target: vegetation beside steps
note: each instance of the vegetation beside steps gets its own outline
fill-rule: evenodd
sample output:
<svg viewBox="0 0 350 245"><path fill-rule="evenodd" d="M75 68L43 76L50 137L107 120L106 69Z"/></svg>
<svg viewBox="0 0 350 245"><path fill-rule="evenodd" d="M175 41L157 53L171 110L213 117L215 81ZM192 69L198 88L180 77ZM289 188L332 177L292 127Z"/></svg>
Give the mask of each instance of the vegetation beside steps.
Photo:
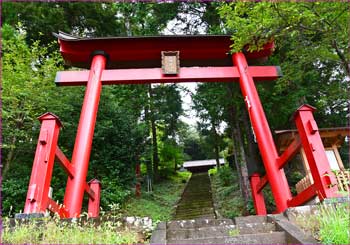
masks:
<svg viewBox="0 0 350 245"><path fill-rule="evenodd" d="M314 240L324 244L350 244L350 232L348 228L350 225L350 199L347 203L335 205L327 205L321 204L314 206L312 212L300 212L292 221L306 233L311 235L316 239ZM228 166L224 166L217 170L216 168L209 170L209 173L211 181L212 192L215 204L215 207L218 212L218 217L224 218L235 219L236 217L243 216L245 212L244 205L239 188L238 179L237 175ZM268 210L273 210L273 198L271 192L265 192L265 197ZM250 200L248 204L248 214L255 214L253 204ZM301 209L308 206L300 207Z"/></svg>
<svg viewBox="0 0 350 245"><path fill-rule="evenodd" d="M350 200L347 200L347 202L333 205L331 204L323 204L315 207L310 206L311 212L302 212L293 219L294 222L306 232L313 235L314 238L323 244L350 244Z"/></svg>
<svg viewBox="0 0 350 245"><path fill-rule="evenodd" d="M219 168L220 169L214 168L209 170L211 185L212 192L215 205L215 209L218 217L227 218L233 219L233 218L250 214L255 214L253 203L250 201L248 204L248 213L244 206L244 202L240 191L239 184L239 180L237 175L230 167L225 165Z"/></svg>
<svg viewBox="0 0 350 245"><path fill-rule="evenodd" d="M152 219L154 227L159 221L169 221L174 211L174 205L179 199L185 185L192 173L187 172L178 172L175 174L169 175L168 178L162 180L158 183L154 184L154 191L149 193L143 190L140 198L132 196L122 205L110 204L110 210L101 212L101 217L103 221L98 225L94 222L89 222L83 225L73 222L63 222L56 217L41 219L38 226L38 220L30 222L24 225L18 225L14 228L10 227L10 218L3 218L3 222L1 239L1 244L124 244L147 243L152 227L149 230L144 228L130 227L123 222L124 217L147 217Z"/></svg>
<svg viewBox="0 0 350 245"><path fill-rule="evenodd" d="M140 198L137 198L133 196L122 206L122 211L125 216L130 216L149 217L155 222L163 221L167 221L171 219L174 212L174 207L181 197L181 195L187 182L191 176L190 172L185 171L183 172L177 172L174 174L170 175L165 179L158 183L155 183L154 188L152 192L147 193L146 190L142 190L142 194Z"/></svg>
<svg viewBox="0 0 350 245"><path fill-rule="evenodd" d="M54 219L50 218L43 219L40 220L40 224L38 224L38 220L33 220L26 224L19 225L14 228L10 228L8 219L3 220L2 244L124 244L139 243L138 234L134 231L123 228L119 222L105 222L97 227L92 223L89 225L82 226L76 223L63 223L57 218Z"/></svg>

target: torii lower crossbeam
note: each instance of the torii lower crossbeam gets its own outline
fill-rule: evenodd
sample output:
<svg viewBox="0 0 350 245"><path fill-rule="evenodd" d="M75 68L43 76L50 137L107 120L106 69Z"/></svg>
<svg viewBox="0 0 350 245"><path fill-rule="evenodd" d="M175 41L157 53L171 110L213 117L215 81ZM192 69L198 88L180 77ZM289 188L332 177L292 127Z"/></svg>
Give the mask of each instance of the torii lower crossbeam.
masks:
<svg viewBox="0 0 350 245"><path fill-rule="evenodd" d="M236 67L181 67L178 75L164 75L161 68L149 68L127 69L120 69L104 70L102 74L101 81L103 85L122 84L143 84L152 82L153 83L168 83L191 82L238 82L240 75ZM56 85L63 86L75 86L86 85L88 80L89 71L61 71L57 73L55 81ZM249 66L248 68L249 72L254 79L254 81L267 81L274 80L281 76L282 74L279 66Z"/></svg>

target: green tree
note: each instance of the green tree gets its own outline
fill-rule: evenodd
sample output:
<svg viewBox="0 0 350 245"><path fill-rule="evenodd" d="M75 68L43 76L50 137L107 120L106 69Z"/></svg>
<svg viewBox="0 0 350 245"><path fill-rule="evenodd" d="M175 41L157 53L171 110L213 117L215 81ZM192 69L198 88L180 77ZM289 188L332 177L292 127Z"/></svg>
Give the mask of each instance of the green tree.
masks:
<svg viewBox="0 0 350 245"><path fill-rule="evenodd" d="M151 128L152 142L152 149L153 173L156 180L159 178L159 166L160 162L159 153L158 141L165 142L170 141L175 143L176 136L176 132L178 127L180 115L183 113L182 106L182 102L178 85L174 84L168 85L163 84L158 86L154 86L149 85L149 111L148 111ZM160 129L163 132L162 137L158 139L158 133ZM173 157L176 158L176 153Z"/></svg>
<svg viewBox="0 0 350 245"><path fill-rule="evenodd" d="M29 45L39 39L42 45L47 45L56 39L51 34L59 30L76 35L85 36L109 36L154 35L158 33L164 29L168 21L176 16L178 7L177 3L173 4L163 3L165 4L147 3L113 3L60 2L52 3L38 2L5 2L3 5L3 22L15 27L19 22L22 23L21 29L27 31L26 41Z"/></svg>
<svg viewBox="0 0 350 245"><path fill-rule="evenodd" d="M348 40L348 34L350 14L349 5L339 2L315 2L293 3L262 2L258 3L248 2L239 2L228 4L222 4L219 11L227 29L231 32L234 42L232 46L232 53L244 49L252 50L260 49L266 41L274 40L276 47L275 53L269 63L281 65L284 76L271 86L260 86L259 90L269 119L274 128L285 127L289 117L298 106L303 103L308 103L318 107L316 115L320 126L346 125L345 118L349 112L349 102L348 98L349 88L350 46Z"/></svg>
<svg viewBox="0 0 350 245"><path fill-rule="evenodd" d="M222 91L220 87L213 83L203 83L198 85L196 93L193 97L194 107L198 116L202 121L198 124L198 128L202 131L203 134L208 136L208 140L212 147L218 168L220 167L219 158L220 151L220 147L222 144L222 139L220 135L220 128L223 117L224 110L223 105L220 100L221 96L220 95Z"/></svg>
<svg viewBox="0 0 350 245"><path fill-rule="evenodd" d="M5 23L2 28L2 55L2 143L3 169L2 174L3 178L3 193L4 197L3 210L8 210L12 204L15 212L20 210L23 206L33 160L40 124L36 118L47 111L51 111L57 115L62 115L64 111L67 116L72 114L74 108L72 100L79 101L74 97L74 93L79 90L77 88L70 90L64 88L57 90L53 82L56 72L63 68L59 65L62 61L58 52L48 53L46 48L41 47L37 41L32 46L28 46L25 42L25 35L18 32ZM72 127L62 129L60 143L65 142L68 136L72 134ZM66 116L60 117L65 125L70 125L64 123ZM13 180L21 180L17 182Z"/></svg>

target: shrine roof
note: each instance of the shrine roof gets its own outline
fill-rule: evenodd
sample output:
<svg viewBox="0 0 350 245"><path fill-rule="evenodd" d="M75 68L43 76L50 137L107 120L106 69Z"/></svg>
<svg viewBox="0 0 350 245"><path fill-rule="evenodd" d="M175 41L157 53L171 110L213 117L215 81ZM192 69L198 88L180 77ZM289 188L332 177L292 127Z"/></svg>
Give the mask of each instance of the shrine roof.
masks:
<svg viewBox="0 0 350 245"><path fill-rule="evenodd" d="M339 146L342 145L344 141L346 136L350 137L350 127L336 127L332 128L319 128L319 132L323 143L325 147L332 147L330 146L335 145ZM278 148L279 149L283 149L287 148L298 135L298 130L294 129L291 129L287 130L278 130L274 131L276 138L276 144Z"/></svg>
<svg viewBox="0 0 350 245"><path fill-rule="evenodd" d="M230 35L175 35L128 37L110 37L88 38L77 37L61 32L53 34L59 39L60 50L66 65L83 68L89 68L92 56L96 52L104 52L108 57L107 68L144 68L161 67L161 51L180 51L180 63L181 67L198 66L232 66L232 62L230 52L230 46L233 42ZM267 58L272 52L274 47L274 43L269 43L261 50L257 52L245 52L248 61Z"/></svg>

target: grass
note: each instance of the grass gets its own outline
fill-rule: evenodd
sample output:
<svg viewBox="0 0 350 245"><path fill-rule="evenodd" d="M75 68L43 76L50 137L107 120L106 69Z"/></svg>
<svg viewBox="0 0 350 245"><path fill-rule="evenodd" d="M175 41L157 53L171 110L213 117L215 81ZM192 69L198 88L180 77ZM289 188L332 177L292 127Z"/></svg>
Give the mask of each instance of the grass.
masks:
<svg viewBox="0 0 350 245"><path fill-rule="evenodd" d="M158 183L153 185L153 192L147 193L146 190L142 190L141 198L131 197L122 208L125 216L131 216L150 217L153 221L157 222L162 221L166 221L170 220L172 215L174 206L179 199L186 181L190 178L191 174L190 172L178 172L175 174L170 176L166 179Z"/></svg>
<svg viewBox="0 0 350 245"><path fill-rule="evenodd" d="M212 191L214 200L217 205L218 210L221 215L225 218L233 218L244 215L244 204L239 187L238 178L228 166L222 166L218 171L216 168L209 170L209 175L210 173Z"/></svg>
<svg viewBox="0 0 350 245"><path fill-rule="evenodd" d="M297 224L305 230L311 232L315 239L319 241L323 244L350 244L350 229L349 231L350 223L350 208L349 204L339 204L336 206L327 204L323 204L319 206L318 211L315 215L307 216L299 216L296 220Z"/></svg>
<svg viewBox="0 0 350 245"><path fill-rule="evenodd" d="M15 229L10 228L8 219L3 219L3 225L4 229L2 235L2 243L5 244L133 244L138 242L137 233L120 227L119 223L105 222L96 227L91 224L82 226L75 223L63 223L55 219L49 219L45 219L43 223L39 225L33 220L27 224L17 225Z"/></svg>

